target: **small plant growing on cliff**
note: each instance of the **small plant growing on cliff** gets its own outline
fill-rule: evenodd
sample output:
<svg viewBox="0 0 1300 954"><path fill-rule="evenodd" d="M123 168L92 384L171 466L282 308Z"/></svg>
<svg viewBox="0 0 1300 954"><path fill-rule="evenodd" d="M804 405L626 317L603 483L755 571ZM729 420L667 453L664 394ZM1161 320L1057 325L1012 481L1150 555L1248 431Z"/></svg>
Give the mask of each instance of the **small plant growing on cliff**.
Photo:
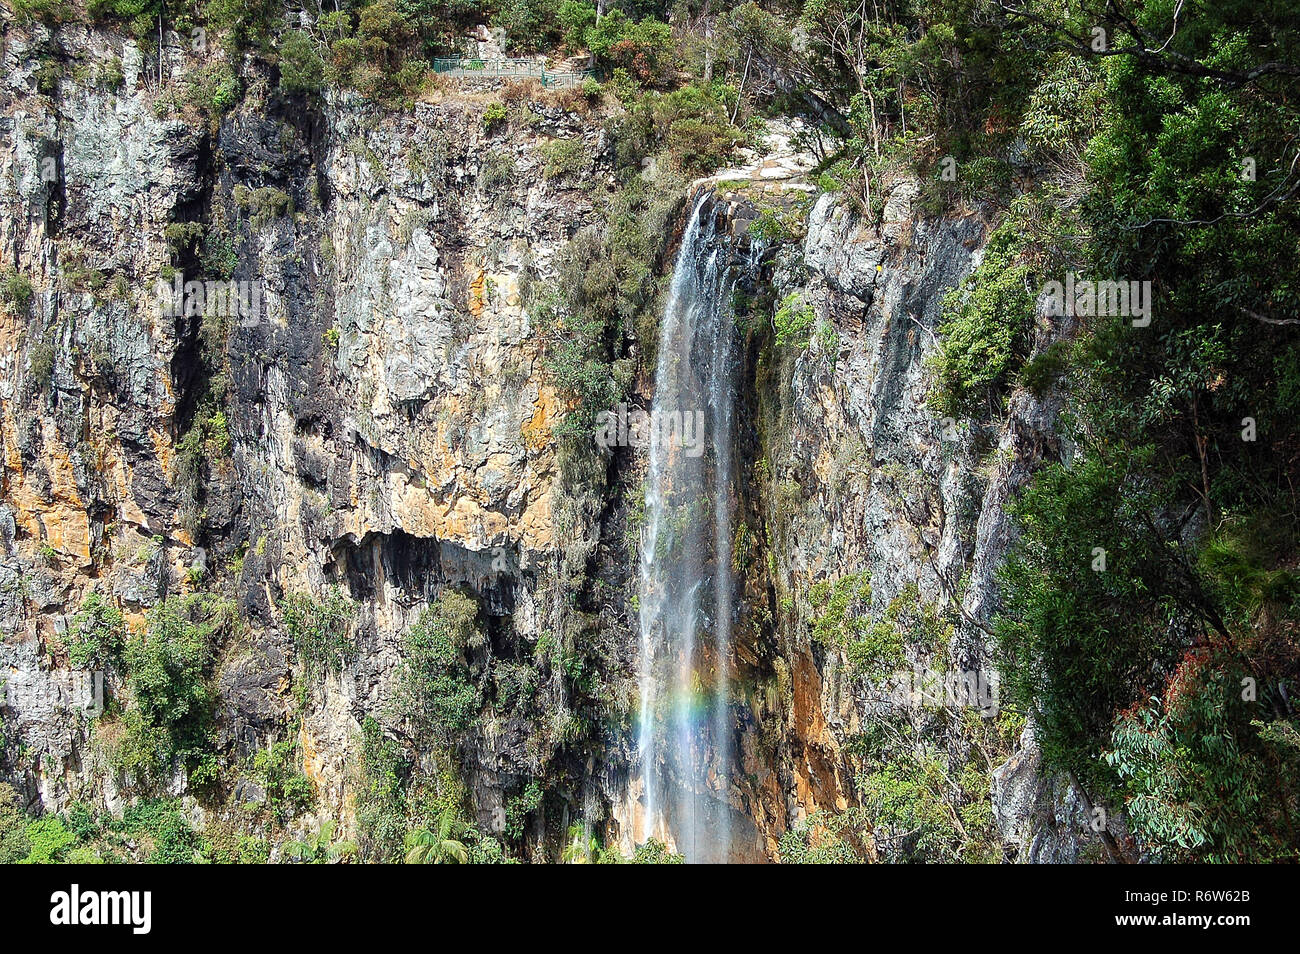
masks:
<svg viewBox="0 0 1300 954"><path fill-rule="evenodd" d="M290 94L316 94L323 88L325 77L325 66L311 38L301 30L288 30L280 43L279 53L280 85L283 91Z"/></svg>
<svg viewBox="0 0 1300 954"><path fill-rule="evenodd" d="M122 58L114 56L99 66L98 70L95 76L95 84L100 88L110 92L116 92L124 85L125 79Z"/></svg>
<svg viewBox="0 0 1300 954"><path fill-rule="evenodd" d="M215 121L219 120L222 115L238 103L243 91L242 83L232 67L223 62L215 62L194 70L187 78L189 103Z"/></svg>
<svg viewBox="0 0 1300 954"><path fill-rule="evenodd" d="M312 678L317 672L337 673L355 657L357 647L355 639L350 632L350 623L355 611L354 605L338 587L331 587L320 602L305 593L289 594L279 602L286 632L297 648L307 678Z"/></svg>
<svg viewBox="0 0 1300 954"><path fill-rule="evenodd" d="M116 664L120 660L125 641L125 630L122 613L99 593L92 593L83 601L79 610L72 618L72 625L64 641L70 664L74 669L87 670L101 668Z"/></svg>
<svg viewBox="0 0 1300 954"><path fill-rule="evenodd" d="M56 26L73 16L75 11L71 4L62 0L13 0L12 7L16 18L19 22L28 23L39 21L49 26Z"/></svg>
<svg viewBox="0 0 1300 954"><path fill-rule="evenodd" d="M751 222L748 232L751 237L770 243L778 242L789 237L790 233L776 211L770 209L762 211L759 216Z"/></svg>
<svg viewBox="0 0 1300 954"><path fill-rule="evenodd" d="M506 187L510 185L516 174L516 165L514 159L510 154L503 152L490 152L483 158L478 175L478 184L487 194L503 194Z"/></svg>
<svg viewBox="0 0 1300 954"><path fill-rule="evenodd" d="M816 322L816 316L812 307L805 302L799 293L795 292L786 297L778 308L773 318L773 325L777 346L788 346L803 347L810 339L813 327Z"/></svg>
<svg viewBox="0 0 1300 954"><path fill-rule="evenodd" d="M545 179L550 180L567 177L576 177L588 166L588 160L581 140L553 139L539 147L539 151L544 161L543 174Z"/></svg>
<svg viewBox="0 0 1300 954"><path fill-rule="evenodd" d="M6 269L0 279L0 298L19 316L27 316L34 294L32 283L26 275L14 269Z"/></svg>
<svg viewBox="0 0 1300 954"><path fill-rule="evenodd" d="M488 105L484 111L482 119L484 129L489 132L493 132L507 121L507 110L504 104L500 102L493 102Z"/></svg>
<svg viewBox="0 0 1300 954"><path fill-rule="evenodd" d="M873 622L869 614L871 591L869 575L864 572L842 576L834 581L823 581L814 585L809 595L814 610L812 636L815 641L827 646L838 647L845 652L854 671L872 678L883 675L903 657L903 638L899 623L894 615L887 613L884 619Z"/></svg>
<svg viewBox="0 0 1300 954"><path fill-rule="evenodd" d="M284 846L284 855L293 862L315 864L344 863L357 854L357 844L346 840L335 840L336 825L331 819L323 823L317 831L308 835L303 839L286 842Z"/></svg>
<svg viewBox="0 0 1300 954"><path fill-rule="evenodd" d="M449 742L471 725L480 708L482 700L479 686L471 679L466 652L484 645L485 638L477 621L478 605L472 597L454 590L445 590L410 629L404 642L405 659L399 681L399 709L419 739Z"/></svg>
<svg viewBox="0 0 1300 954"><path fill-rule="evenodd" d="M842 812L816 811L781 836L778 849L783 864L861 864L869 860L868 847L871 843L871 820L861 808L854 807Z"/></svg>
<svg viewBox="0 0 1300 954"><path fill-rule="evenodd" d="M652 838L637 846L631 860L631 864L685 864L684 856L674 852L661 841Z"/></svg>
<svg viewBox="0 0 1300 954"><path fill-rule="evenodd" d="M315 800L315 785L300 769L301 753L297 745L289 740L284 740L257 751L251 761L251 776L261 783L266 797L266 805L276 825L282 825L310 810Z"/></svg>
<svg viewBox="0 0 1300 954"><path fill-rule="evenodd" d="M409 864L464 864L469 862L469 852L464 840L467 825L458 819L454 809L448 805L442 812L434 826L418 830L407 835L405 861Z"/></svg>
<svg viewBox="0 0 1300 954"><path fill-rule="evenodd" d="M240 209L249 213L251 226L255 229L263 228L279 218L290 216L294 213L294 203L292 197L284 191L273 187L263 187L251 190L243 186L238 186L231 192L236 204Z"/></svg>

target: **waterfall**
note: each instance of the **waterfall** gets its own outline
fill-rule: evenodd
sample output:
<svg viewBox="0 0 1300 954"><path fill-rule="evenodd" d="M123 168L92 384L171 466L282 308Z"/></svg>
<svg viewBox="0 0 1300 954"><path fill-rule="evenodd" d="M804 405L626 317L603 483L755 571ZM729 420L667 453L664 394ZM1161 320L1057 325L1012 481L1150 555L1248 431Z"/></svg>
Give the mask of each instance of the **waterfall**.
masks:
<svg viewBox="0 0 1300 954"><path fill-rule="evenodd" d="M729 235L715 229L711 194L697 198L682 241L662 319L652 407L638 599L640 647L638 746L643 819L636 839L659 838L692 861L725 861L730 853L732 728L728 702L735 579L732 566L733 446L736 412L737 337L732 300L741 263Z"/></svg>

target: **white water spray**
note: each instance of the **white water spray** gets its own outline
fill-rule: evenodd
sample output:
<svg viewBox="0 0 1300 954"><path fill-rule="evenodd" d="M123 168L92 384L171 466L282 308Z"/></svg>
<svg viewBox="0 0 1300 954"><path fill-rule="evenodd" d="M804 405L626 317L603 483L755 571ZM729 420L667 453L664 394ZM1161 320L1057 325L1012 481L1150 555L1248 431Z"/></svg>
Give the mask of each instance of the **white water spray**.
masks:
<svg viewBox="0 0 1300 954"><path fill-rule="evenodd" d="M685 855L688 861L726 861L730 854L732 808L730 804L733 726L729 706L731 631L735 581L731 563L737 344L732 298L739 272L731 237L715 230L712 199L707 193L696 201L683 238L661 324L653 406L662 415L703 413L706 454L690 454L669 434L653 429L650 443L639 588L640 696L638 743L642 789L642 819L637 841L658 838Z"/></svg>

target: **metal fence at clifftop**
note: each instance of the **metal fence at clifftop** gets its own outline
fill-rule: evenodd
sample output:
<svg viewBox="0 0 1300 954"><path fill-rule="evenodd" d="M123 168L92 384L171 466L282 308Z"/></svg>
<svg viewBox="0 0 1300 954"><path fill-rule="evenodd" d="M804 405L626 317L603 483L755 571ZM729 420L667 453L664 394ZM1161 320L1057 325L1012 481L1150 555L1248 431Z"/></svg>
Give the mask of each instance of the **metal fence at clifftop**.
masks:
<svg viewBox="0 0 1300 954"><path fill-rule="evenodd" d="M546 87L558 87L579 84L587 77L595 74L593 70L573 70L549 69L534 60L522 58L487 59L470 57L454 58L434 58L433 71L443 75L473 79L522 78L536 78Z"/></svg>

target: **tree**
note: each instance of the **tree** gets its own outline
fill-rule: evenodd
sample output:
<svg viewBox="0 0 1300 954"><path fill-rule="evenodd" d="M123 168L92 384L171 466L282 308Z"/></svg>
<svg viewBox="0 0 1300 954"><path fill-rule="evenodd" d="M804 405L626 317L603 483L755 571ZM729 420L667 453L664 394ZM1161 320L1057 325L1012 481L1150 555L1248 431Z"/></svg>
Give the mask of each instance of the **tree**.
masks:
<svg viewBox="0 0 1300 954"><path fill-rule="evenodd" d="M425 828L408 835L405 861L409 864L467 864L469 859L469 852L464 841L460 840L466 826L456 816L454 809L446 807L438 818L436 829L432 830Z"/></svg>

